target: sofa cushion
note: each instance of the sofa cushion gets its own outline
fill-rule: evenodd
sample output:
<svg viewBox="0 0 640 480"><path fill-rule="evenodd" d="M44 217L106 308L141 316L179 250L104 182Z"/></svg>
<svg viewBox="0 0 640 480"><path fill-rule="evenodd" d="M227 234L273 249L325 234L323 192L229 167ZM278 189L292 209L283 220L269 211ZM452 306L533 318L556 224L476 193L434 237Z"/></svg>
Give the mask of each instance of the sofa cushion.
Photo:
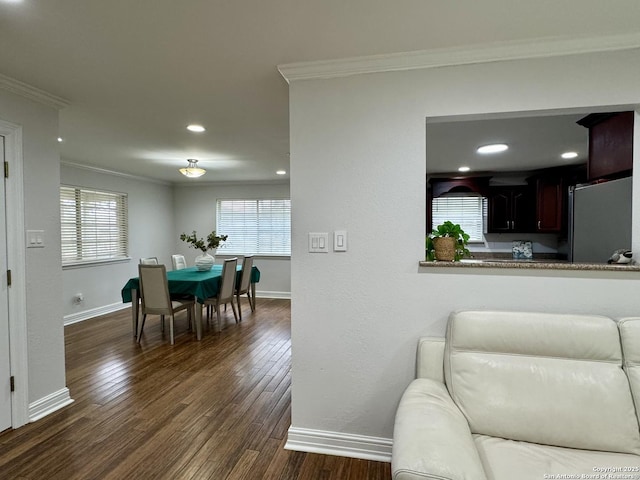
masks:
<svg viewBox="0 0 640 480"><path fill-rule="evenodd" d="M453 312L449 318L445 356L445 379L451 396L468 420L472 433L562 447L640 454L640 432L628 380L622 368L622 357L618 327L612 319L597 316L519 312Z"/></svg>
<svg viewBox="0 0 640 480"><path fill-rule="evenodd" d="M640 413L640 317L622 319L618 324L621 337L624 367L629 379L637 413Z"/></svg>
<svg viewBox="0 0 640 480"><path fill-rule="evenodd" d="M473 436L488 478L492 480L512 480L575 479L640 478L640 456L630 454L572 449L552 446L527 443L480 435Z"/></svg>

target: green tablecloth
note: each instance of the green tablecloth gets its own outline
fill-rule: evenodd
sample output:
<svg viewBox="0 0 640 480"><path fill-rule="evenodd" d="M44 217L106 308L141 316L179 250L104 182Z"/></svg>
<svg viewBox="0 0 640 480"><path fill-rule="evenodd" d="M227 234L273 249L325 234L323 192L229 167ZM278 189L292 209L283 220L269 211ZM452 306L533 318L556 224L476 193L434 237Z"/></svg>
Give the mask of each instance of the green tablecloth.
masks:
<svg viewBox="0 0 640 480"><path fill-rule="evenodd" d="M216 295L218 291L221 278L222 269L222 265L214 265L210 271L198 271L196 267L192 267L184 269L168 271L167 276L169 292L172 294L188 294L196 296L199 302L203 303L205 299ZM139 289L139 279L136 277L130 279L122 289L121 294L123 302L127 303L132 301L132 289ZM253 265L251 279L251 283L257 283L260 279L260 271ZM237 281L240 281L242 266L238 264L237 269Z"/></svg>

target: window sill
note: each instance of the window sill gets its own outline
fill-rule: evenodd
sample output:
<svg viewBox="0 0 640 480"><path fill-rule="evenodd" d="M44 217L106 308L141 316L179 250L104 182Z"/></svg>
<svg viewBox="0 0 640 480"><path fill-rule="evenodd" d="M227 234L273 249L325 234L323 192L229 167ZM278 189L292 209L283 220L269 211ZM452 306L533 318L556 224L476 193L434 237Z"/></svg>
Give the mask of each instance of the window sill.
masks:
<svg viewBox="0 0 640 480"><path fill-rule="evenodd" d="M125 258L114 259L102 260L95 260L91 261L81 262L70 264L64 264L61 269L66 270L91 267L114 264L127 263L131 261L131 257L127 257Z"/></svg>
<svg viewBox="0 0 640 480"><path fill-rule="evenodd" d="M277 259L290 260L291 255L262 254L253 254L254 259ZM239 253L237 254L227 253L221 254L223 253L216 253L215 257L230 257L228 258L237 257L244 257L244 255Z"/></svg>

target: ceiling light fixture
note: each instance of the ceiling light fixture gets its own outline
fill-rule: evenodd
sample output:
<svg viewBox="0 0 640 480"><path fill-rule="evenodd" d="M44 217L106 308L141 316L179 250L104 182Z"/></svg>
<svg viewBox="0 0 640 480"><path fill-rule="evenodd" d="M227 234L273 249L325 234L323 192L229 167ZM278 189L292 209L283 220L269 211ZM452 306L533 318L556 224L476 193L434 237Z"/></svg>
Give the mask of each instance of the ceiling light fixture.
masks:
<svg viewBox="0 0 640 480"><path fill-rule="evenodd" d="M481 154L489 154L502 152L508 149L508 145L504 144L491 144L487 145L481 146L477 148L477 152Z"/></svg>
<svg viewBox="0 0 640 480"><path fill-rule="evenodd" d="M287 172L284 170L277 170L276 173L278 175L285 175Z"/></svg>
<svg viewBox="0 0 640 480"><path fill-rule="evenodd" d="M63 142L63 138L62 137L58 137L57 140L60 144L61 143Z"/></svg>
<svg viewBox="0 0 640 480"><path fill-rule="evenodd" d="M461 172L466 172L470 171L470 167L466 166L462 166L458 168L458 171Z"/></svg>
<svg viewBox="0 0 640 480"><path fill-rule="evenodd" d="M577 152L572 152L572 151L570 152L566 152L561 155L561 158L566 159L571 159L579 157Z"/></svg>
<svg viewBox="0 0 640 480"><path fill-rule="evenodd" d="M195 133L200 133L205 131L206 130L202 125L196 124L191 124L186 127L187 129L188 130Z"/></svg>
<svg viewBox="0 0 640 480"><path fill-rule="evenodd" d="M194 159L188 159L188 166L184 168L179 168L180 174L181 173L187 177L192 178L196 178L201 176L205 174L207 171L197 166L198 160Z"/></svg>

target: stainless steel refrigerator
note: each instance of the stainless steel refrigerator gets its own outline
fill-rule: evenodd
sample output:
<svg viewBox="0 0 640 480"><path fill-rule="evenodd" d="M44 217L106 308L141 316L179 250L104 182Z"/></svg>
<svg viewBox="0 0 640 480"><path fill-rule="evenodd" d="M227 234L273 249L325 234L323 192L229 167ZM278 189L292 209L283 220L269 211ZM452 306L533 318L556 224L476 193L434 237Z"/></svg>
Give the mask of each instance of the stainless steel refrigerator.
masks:
<svg viewBox="0 0 640 480"><path fill-rule="evenodd" d="M613 252L618 249L631 249L632 207L632 176L621 179L573 187L569 191L569 241L570 247L569 260L573 262L606 263Z"/></svg>

